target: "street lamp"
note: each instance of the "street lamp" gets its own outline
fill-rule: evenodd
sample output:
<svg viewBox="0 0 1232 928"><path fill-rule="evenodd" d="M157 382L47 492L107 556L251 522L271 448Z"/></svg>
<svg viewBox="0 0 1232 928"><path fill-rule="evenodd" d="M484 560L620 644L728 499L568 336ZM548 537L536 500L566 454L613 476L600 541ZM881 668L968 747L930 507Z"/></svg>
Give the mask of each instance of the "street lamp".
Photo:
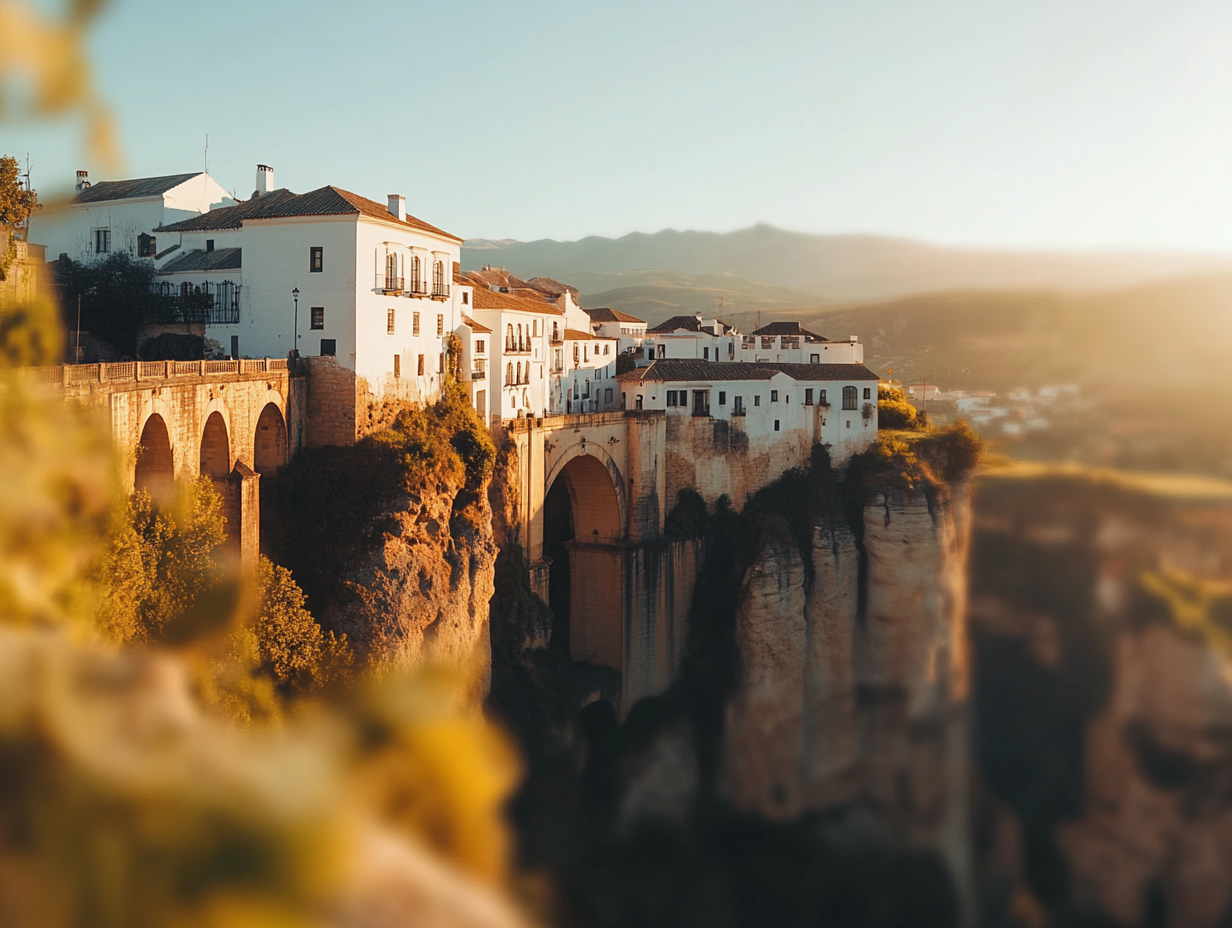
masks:
<svg viewBox="0 0 1232 928"><path fill-rule="evenodd" d="M291 353L292 358L298 357L298 302L299 292L298 287L295 287L292 292L295 307L294 322L294 328L293 343Z"/></svg>

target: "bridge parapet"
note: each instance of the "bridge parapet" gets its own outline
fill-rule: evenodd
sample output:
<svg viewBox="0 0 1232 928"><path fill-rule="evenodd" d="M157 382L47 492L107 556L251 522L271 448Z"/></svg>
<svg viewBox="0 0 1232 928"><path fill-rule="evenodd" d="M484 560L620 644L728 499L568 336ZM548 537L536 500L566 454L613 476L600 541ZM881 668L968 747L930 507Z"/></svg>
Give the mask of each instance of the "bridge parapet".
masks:
<svg viewBox="0 0 1232 928"><path fill-rule="evenodd" d="M67 387L78 384L130 384L148 381L168 380L197 377L201 378L232 379L237 375L277 372L286 373L289 369L288 360L279 358L262 358L258 359L175 361L136 361L112 363L74 364L0 370L0 377L6 380L57 385Z"/></svg>

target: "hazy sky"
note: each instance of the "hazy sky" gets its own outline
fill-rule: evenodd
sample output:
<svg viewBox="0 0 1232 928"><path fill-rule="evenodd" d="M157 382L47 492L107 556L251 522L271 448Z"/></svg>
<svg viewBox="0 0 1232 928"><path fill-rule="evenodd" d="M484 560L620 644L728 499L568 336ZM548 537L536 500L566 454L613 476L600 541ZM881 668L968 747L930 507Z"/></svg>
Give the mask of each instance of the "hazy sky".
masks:
<svg viewBox="0 0 1232 928"><path fill-rule="evenodd" d="M1232 251L1232 0L764 0L732 2L541 0L210 2L115 0L92 40L98 87L117 112L127 177L199 170L208 132L210 173L244 198L251 194L257 161L274 165L278 184L300 192L331 183L380 200L389 192L405 193L410 212L465 237L564 238L675 228L729 230L760 221L804 231L885 233L942 242L992 246L1141 246ZM82 166L79 125L40 130L9 126L0 151L31 156L35 184L47 190Z"/></svg>

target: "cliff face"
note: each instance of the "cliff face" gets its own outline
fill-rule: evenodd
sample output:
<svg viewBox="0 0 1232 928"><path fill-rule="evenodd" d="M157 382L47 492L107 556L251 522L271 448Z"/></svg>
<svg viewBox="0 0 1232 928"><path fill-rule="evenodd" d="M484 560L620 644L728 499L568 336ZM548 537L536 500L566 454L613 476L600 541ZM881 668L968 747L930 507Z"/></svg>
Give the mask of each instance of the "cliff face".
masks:
<svg viewBox="0 0 1232 928"><path fill-rule="evenodd" d="M727 704L720 788L738 808L783 820L843 803L864 802L882 810L891 829L909 845L942 851L960 887L968 881L966 810L967 707L968 679L965 620L966 486L960 484L952 495L935 491L878 493L864 508L861 540L840 521L814 524L811 551L803 553L786 531L771 536L745 574L735 620L740 682Z"/></svg>
<svg viewBox="0 0 1232 928"><path fill-rule="evenodd" d="M490 666L488 610L494 588L493 573L497 552L487 500L482 496L463 511L454 512L461 485L449 481L417 492L405 492L394 499L369 528L372 545L344 579L350 594L330 619L377 662L412 667L426 661L475 670L481 692L486 692Z"/></svg>
<svg viewBox="0 0 1232 928"><path fill-rule="evenodd" d="M1033 896L1057 918L1092 914L1118 925L1212 926L1226 924L1232 907L1232 651L1222 633L1229 613L1228 584L1232 579L1232 488L1167 485L1139 479L1047 474L983 479L977 493L971 615L977 651L980 766L995 800L981 812L993 845L984 849L985 869ZM1178 596L1171 604L1150 592L1153 577L1168 577Z"/></svg>

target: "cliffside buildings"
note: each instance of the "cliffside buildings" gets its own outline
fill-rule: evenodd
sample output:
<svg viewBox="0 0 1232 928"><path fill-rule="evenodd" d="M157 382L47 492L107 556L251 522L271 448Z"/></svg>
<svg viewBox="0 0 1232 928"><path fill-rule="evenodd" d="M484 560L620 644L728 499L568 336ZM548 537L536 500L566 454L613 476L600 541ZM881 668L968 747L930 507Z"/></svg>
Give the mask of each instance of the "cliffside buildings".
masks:
<svg viewBox="0 0 1232 928"><path fill-rule="evenodd" d="M877 438L877 374L861 364L746 363L667 359L618 375L622 406L631 410L665 410L670 427L675 417L715 419L729 422L730 434L747 443L750 458L769 450L770 446L786 442L810 448L815 441L830 445L833 460L840 461L867 448Z"/></svg>

